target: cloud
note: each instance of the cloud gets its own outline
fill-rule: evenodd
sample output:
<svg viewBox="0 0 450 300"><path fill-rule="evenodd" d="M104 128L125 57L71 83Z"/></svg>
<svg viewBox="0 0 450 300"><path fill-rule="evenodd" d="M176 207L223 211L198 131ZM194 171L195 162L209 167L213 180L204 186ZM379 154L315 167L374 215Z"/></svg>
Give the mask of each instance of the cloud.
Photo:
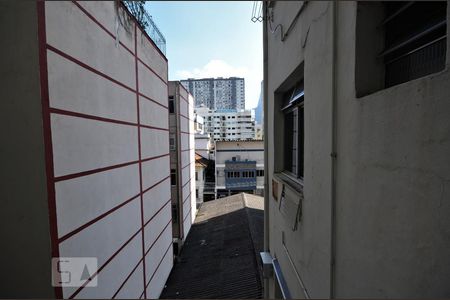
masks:
<svg viewBox="0 0 450 300"><path fill-rule="evenodd" d="M243 77L245 80L246 108L252 108L256 106L259 98L262 76L262 72L257 72L257 70L252 70L244 66L233 66L222 60L216 59L212 59L207 64L200 68L195 68L192 70L180 70L175 72L175 79L178 80L192 78L198 79L202 78L233 77Z"/></svg>
<svg viewBox="0 0 450 300"><path fill-rule="evenodd" d="M187 70L176 71L176 76L181 79L194 78L222 77L229 77L233 76L238 77L246 77L250 71L245 67L235 67L228 64L224 60L212 59L205 65L201 68L195 68L191 71Z"/></svg>

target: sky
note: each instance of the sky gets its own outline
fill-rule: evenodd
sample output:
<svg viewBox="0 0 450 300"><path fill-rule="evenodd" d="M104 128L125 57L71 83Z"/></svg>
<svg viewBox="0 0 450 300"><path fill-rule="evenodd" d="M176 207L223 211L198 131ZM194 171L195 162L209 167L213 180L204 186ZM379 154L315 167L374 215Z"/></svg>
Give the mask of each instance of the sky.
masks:
<svg viewBox="0 0 450 300"><path fill-rule="evenodd" d="M262 22L253 23L251 19L253 6L253 1L228 1L224 2L218 1L146 1L146 10L152 15L154 21L167 40L166 53L169 65L169 80L178 80L190 78L221 77L228 77L233 76L245 78L246 108L255 108L259 98L263 76Z"/></svg>

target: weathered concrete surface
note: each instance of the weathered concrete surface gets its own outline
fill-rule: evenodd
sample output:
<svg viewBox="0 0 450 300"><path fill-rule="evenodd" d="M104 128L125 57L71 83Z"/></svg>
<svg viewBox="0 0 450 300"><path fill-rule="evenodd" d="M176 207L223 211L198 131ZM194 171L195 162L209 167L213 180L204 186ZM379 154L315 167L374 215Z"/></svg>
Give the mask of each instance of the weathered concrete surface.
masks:
<svg viewBox="0 0 450 300"><path fill-rule="evenodd" d="M305 103L304 172L302 219L296 231L292 230L292 220L288 220L274 197L269 197L270 249L272 256L276 254L293 298L305 296L295 273L297 271L312 298L327 298L331 296L346 298L373 297L377 298L448 297L450 293L448 281L450 277L450 167L450 101L450 74L449 70L450 40L447 38L447 63L443 71L377 91L364 80L377 80L377 75L367 71L367 76L356 81L356 64L365 62L356 52L359 42L366 51L373 46L356 36L362 28L357 23L358 3L349 0L337 3L337 25L333 23L333 6L331 1L279 1L273 7L272 30L279 24L284 29L288 29L301 5L305 5L285 40L281 42L280 29L268 34L268 78L264 79L268 86L267 99L269 112L266 119L269 129L267 133L269 162L266 166L266 174L269 178L269 195L273 195L272 179L279 180L278 194L283 183L286 187L286 202L292 202L300 197L288 183L273 174L283 170L283 117L280 111L281 95L290 84L287 80L293 75L297 81L304 77L294 73L297 68L304 68ZM335 168L336 196L332 197L332 150L337 152ZM336 63L336 96L333 102L333 59ZM374 92L363 97L357 97L358 83L366 86L365 93ZM333 53L333 29L336 25L337 53ZM332 120L332 103L336 104L335 129ZM336 149L331 148L332 133L335 133ZM284 245L289 251L293 264L289 261ZM447 20L450 13L450 5L447 6ZM375 37L365 34L373 42ZM330 218L334 210L336 219ZM450 26L447 21L447 33Z"/></svg>
<svg viewBox="0 0 450 300"><path fill-rule="evenodd" d="M200 209L194 224L184 246L178 263L176 263L162 293L160 298L262 298L262 288L256 253L262 251L263 235L263 198L246 194L238 194L232 196L204 203Z"/></svg>

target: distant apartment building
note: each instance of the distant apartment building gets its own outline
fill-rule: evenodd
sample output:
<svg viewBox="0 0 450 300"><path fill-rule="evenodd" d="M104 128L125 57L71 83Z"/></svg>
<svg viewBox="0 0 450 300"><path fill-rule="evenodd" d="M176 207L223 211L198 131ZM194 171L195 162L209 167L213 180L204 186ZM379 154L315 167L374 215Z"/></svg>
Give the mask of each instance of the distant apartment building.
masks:
<svg viewBox="0 0 450 300"><path fill-rule="evenodd" d="M210 134L204 132L205 126L205 121L204 117L195 113L195 118L194 116L195 122L195 152L199 154L203 157L207 159L211 159L210 158L211 145Z"/></svg>
<svg viewBox="0 0 450 300"><path fill-rule="evenodd" d="M174 254L178 255L195 218L196 210L195 183L195 147L194 138L195 118L194 120L193 98L181 84L179 81L169 81L169 106L170 150L170 172L172 216L174 247Z"/></svg>
<svg viewBox="0 0 450 300"><path fill-rule="evenodd" d="M167 59L120 2L72 1L5 1L0 4L2 47L2 72L2 76L1 127L5 138L2 148L3 157L0 175L3 190L0 213L2 244L1 264L3 273L0 297L9 298L158 298L173 265L170 196L170 177L167 84ZM85 257L97 260L94 264L84 264Z"/></svg>
<svg viewBox="0 0 450 300"><path fill-rule="evenodd" d="M242 192L252 193L260 195L263 195L264 185L264 145L263 141L247 140L249 141L217 141L215 144L215 178L216 182L215 191L216 198L230 195Z"/></svg>
<svg viewBox="0 0 450 300"><path fill-rule="evenodd" d="M238 111L234 110L211 110L205 107L196 108L196 113L204 118L205 122L204 128L206 133L210 134L212 140L216 141L221 140L241 140L254 139L255 135L255 129L254 110L242 110Z"/></svg>
<svg viewBox="0 0 450 300"><path fill-rule="evenodd" d="M212 152L211 154L212 149L212 145L210 135L209 133L196 133L195 136L195 150L198 154L207 159L212 159Z"/></svg>
<svg viewBox="0 0 450 300"><path fill-rule="evenodd" d="M206 107L213 110L218 109L236 109L238 110L245 109L245 82L244 78L233 77L227 78L220 78L189 79L185 80L181 80L181 82L185 87L193 96L195 99L195 107L205 106Z"/></svg>
<svg viewBox="0 0 450 300"><path fill-rule="evenodd" d="M450 298L450 93L450 43L448 38L450 10L448 1L393 2L363 1L264 1L264 51L267 58L264 81L266 110L267 172L265 247L270 256L263 256L273 268L273 276L266 272L265 298Z"/></svg>
<svg viewBox="0 0 450 300"><path fill-rule="evenodd" d="M197 207L199 207L204 201L204 193L206 178L206 168L208 167L209 161L209 160L197 153L195 153L195 172L196 194Z"/></svg>

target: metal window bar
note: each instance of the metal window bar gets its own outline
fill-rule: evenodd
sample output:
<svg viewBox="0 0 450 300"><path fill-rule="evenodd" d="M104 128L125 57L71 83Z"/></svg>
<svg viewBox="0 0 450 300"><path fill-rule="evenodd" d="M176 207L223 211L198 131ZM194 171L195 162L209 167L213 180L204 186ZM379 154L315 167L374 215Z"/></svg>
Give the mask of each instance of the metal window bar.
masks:
<svg viewBox="0 0 450 300"><path fill-rule="evenodd" d="M408 45L422 37L446 25L446 20L442 20L436 24L416 34L401 42L396 44L391 47L386 49L381 53L378 56L378 58L383 57L395 51Z"/></svg>
<svg viewBox="0 0 450 300"><path fill-rule="evenodd" d="M390 21L406 10L408 8L414 4L414 1L413 1L405 3L403 6L402 6L396 11L386 18L379 26L379 27L383 26Z"/></svg>

